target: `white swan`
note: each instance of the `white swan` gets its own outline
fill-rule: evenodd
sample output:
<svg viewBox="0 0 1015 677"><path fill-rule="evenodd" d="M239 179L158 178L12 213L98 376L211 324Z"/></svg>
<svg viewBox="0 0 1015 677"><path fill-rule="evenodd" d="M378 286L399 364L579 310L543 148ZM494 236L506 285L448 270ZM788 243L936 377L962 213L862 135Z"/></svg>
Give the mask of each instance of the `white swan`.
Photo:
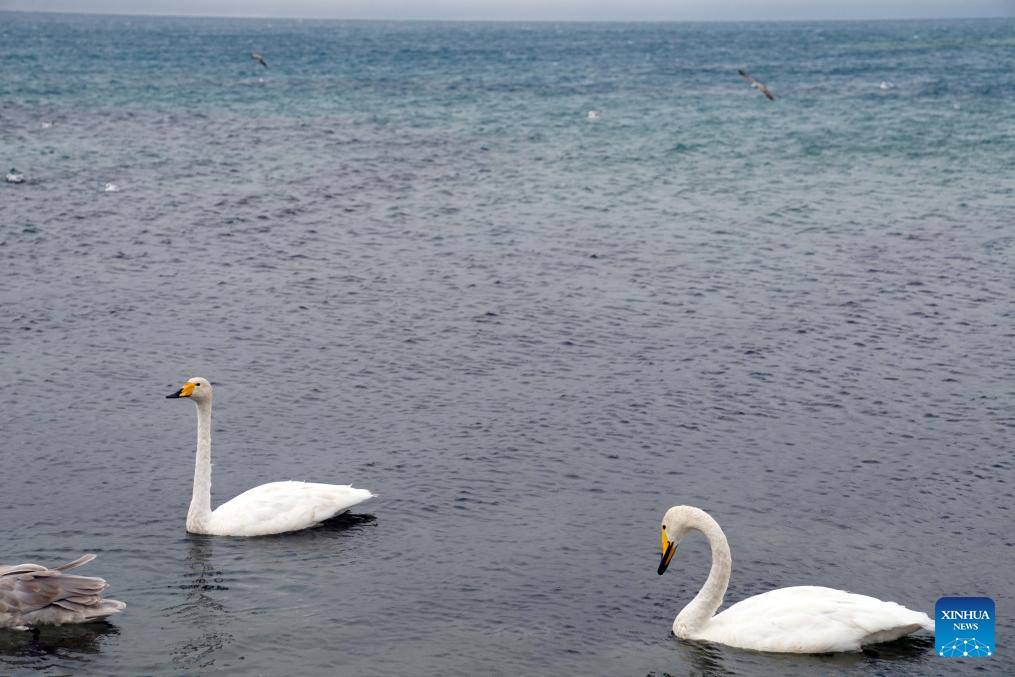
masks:
<svg viewBox="0 0 1015 677"><path fill-rule="evenodd" d="M126 604L117 600L103 598L102 594L108 585L102 578L65 574L70 570L96 559L94 554L87 554L74 561L51 569L41 565L29 563L11 566L0 566L0 628L10 628L24 630L40 625L57 625L83 623L103 619L124 609Z"/></svg>
<svg viewBox="0 0 1015 677"><path fill-rule="evenodd" d="M665 513L662 523L662 558L658 570L659 575L664 573L682 539L692 530L702 531L711 546L712 562L710 574L696 597L676 616L672 632L679 638L716 642L739 648L770 652L815 653L858 651L864 645L894 640L923 628L933 633L935 623L927 614L908 609L896 603L825 587L801 586L778 589L750 597L715 615L722 602L731 574L731 555L726 537L716 521L704 511L690 506L674 506Z"/></svg>
<svg viewBox="0 0 1015 677"><path fill-rule="evenodd" d="M314 526L374 496L370 491L349 486L293 481L272 482L250 489L212 511L210 490L211 482L210 439L212 396L212 385L205 378L191 378L177 391L166 398L190 398L196 403L198 420L196 458L192 498L187 517L187 532L199 534L234 536L259 536L295 531Z"/></svg>

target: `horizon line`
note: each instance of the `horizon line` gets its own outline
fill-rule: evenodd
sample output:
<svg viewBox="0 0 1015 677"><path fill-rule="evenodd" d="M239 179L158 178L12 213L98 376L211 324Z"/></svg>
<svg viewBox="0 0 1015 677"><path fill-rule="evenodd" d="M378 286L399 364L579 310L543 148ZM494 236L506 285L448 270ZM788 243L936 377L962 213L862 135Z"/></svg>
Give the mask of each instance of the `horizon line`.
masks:
<svg viewBox="0 0 1015 677"><path fill-rule="evenodd" d="M643 23L788 23L851 22L960 21L991 20L997 19L1008 20L1015 19L1015 15L940 16L929 17L911 16L863 18L771 18L653 19L612 19L608 18L592 19L566 18L555 19L543 18L394 18L388 17L354 18L335 16L305 15L223 14L208 14L106 11L99 10L87 11L74 11L43 9L0 8L0 13L39 14L75 16L137 17L154 18L229 19L311 21L379 22L432 23L616 23L620 24Z"/></svg>

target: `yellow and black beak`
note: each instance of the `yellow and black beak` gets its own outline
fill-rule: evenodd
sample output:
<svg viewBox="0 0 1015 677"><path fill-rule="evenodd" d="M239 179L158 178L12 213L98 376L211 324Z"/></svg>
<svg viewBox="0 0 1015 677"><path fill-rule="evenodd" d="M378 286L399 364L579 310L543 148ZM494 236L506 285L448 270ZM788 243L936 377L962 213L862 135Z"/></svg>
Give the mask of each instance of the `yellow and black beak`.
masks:
<svg viewBox="0 0 1015 677"><path fill-rule="evenodd" d="M677 547L675 543L668 540L665 528L662 532L662 557L657 572L660 576L665 572L676 551Z"/></svg>
<svg viewBox="0 0 1015 677"><path fill-rule="evenodd" d="M196 384L187 382L180 389L180 390L175 393L166 396L167 399L176 398L181 398L190 397L193 393L196 387Z"/></svg>

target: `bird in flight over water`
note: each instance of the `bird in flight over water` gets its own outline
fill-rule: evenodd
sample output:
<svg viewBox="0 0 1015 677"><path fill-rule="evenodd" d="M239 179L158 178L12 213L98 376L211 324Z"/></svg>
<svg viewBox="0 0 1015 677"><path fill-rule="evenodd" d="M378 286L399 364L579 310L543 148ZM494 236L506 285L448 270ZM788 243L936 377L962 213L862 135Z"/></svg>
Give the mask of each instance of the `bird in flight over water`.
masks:
<svg viewBox="0 0 1015 677"><path fill-rule="evenodd" d="M266 68L269 67L265 59L262 54L253 51L250 55L251 59L256 61Z"/></svg>
<svg viewBox="0 0 1015 677"><path fill-rule="evenodd" d="M774 97L765 85L756 80L744 71L738 68L738 73L746 80L750 83L753 88L756 89L766 96L769 100L774 101Z"/></svg>

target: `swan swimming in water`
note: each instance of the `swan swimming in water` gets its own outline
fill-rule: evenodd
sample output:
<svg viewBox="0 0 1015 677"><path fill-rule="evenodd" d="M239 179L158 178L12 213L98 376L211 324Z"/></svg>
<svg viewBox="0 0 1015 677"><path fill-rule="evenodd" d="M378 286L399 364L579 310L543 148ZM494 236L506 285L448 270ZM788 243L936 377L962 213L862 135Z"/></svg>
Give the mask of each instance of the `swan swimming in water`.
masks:
<svg viewBox="0 0 1015 677"><path fill-rule="evenodd" d="M70 570L88 563L96 558L95 554L86 554L78 559L52 569L36 564L29 563L11 566L0 566L0 627L24 630L40 625L57 625L83 623L103 619L124 609L126 604L117 600L101 598L108 585L102 578L65 574Z"/></svg>
<svg viewBox="0 0 1015 677"><path fill-rule="evenodd" d="M191 533L227 536L259 536L295 531L314 526L374 496L370 491L349 486L295 481L272 482L248 490L212 511L210 489L211 482L210 439L212 396L212 386L205 378L190 378L177 392L166 398L189 398L196 404L198 424L195 472L192 498L187 517L187 531Z"/></svg>
<svg viewBox="0 0 1015 677"><path fill-rule="evenodd" d="M15 168L11 168L9 172L5 176L5 181L9 183L24 183L24 176L20 173Z"/></svg>
<svg viewBox="0 0 1015 677"><path fill-rule="evenodd" d="M704 511L690 506L674 506L665 513L662 523L662 557L658 570L660 576L665 572L680 542L692 529L702 532L711 546L712 564L708 578L696 597L680 611L673 624L673 634L682 639L703 640L756 651L796 653L818 653L858 651L865 645L891 641L921 629L934 632L934 622L927 614L908 609L896 603L825 587L799 586L778 589L754 596L737 603L717 615L727 588L731 571L731 556L727 539L716 521Z"/></svg>

